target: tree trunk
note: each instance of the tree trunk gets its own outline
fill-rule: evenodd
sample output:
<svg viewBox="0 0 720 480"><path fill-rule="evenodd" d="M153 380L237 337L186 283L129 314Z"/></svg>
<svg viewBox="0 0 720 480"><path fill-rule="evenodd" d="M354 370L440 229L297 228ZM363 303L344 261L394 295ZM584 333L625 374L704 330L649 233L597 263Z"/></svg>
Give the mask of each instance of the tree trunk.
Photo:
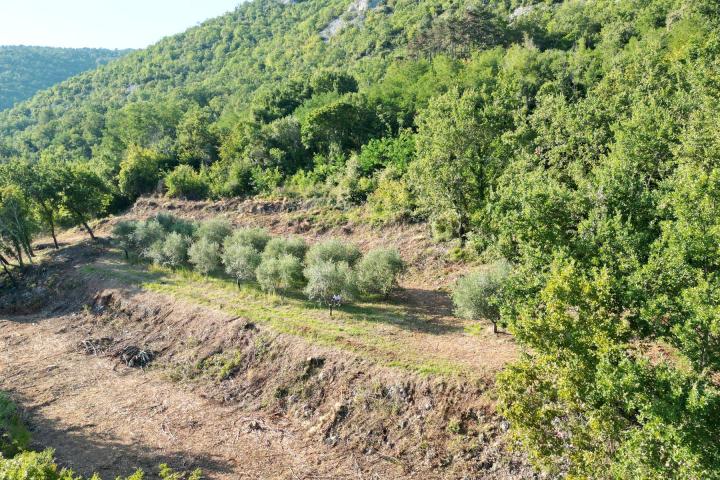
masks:
<svg viewBox="0 0 720 480"><path fill-rule="evenodd" d="M13 246L15 250L15 255L18 261L19 265L20 268L24 268L24 264L22 256L22 249L18 242L13 242L14 244Z"/></svg>
<svg viewBox="0 0 720 480"><path fill-rule="evenodd" d="M56 236L55 228L54 223L54 219L52 214L50 214L49 219L49 223L54 244L54 248L59 251L59 245Z"/></svg>
<svg viewBox="0 0 720 480"><path fill-rule="evenodd" d="M8 268L9 263L1 254L0 257L0 264L2 264L4 272L6 273L10 280L13 286L17 287L17 283L14 277Z"/></svg>
<svg viewBox="0 0 720 480"><path fill-rule="evenodd" d="M90 236L93 241L96 241L96 238L93 231L90 227L86 221L82 221L82 224Z"/></svg>
<svg viewBox="0 0 720 480"><path fill-rule="evenodd" d="M45 202L39 203L44 215L44 218L47 222L50 228L54 244L54 248L59 251L59 245L56 236L54 221L54 212L52 208L48 206Z"/></svg>
<svg viewBox="0 0 720 480"><path fill-rule="evenodd" d="M493 320L493 332L496 336L499 333L498 330L497 322L494 322Z"/></svg>
<svg viewBox="0 0 720 480"><path fill-rule="evenodd" d="M83 215L78 212L78 211L73 209L72 212L86 230L90 236L91 240L95 241L97 239L96 238L93 231L88 224Z"/></svg>
<svg viewBox="0 0 720 480"><path fill-rule="evenodd" d="M23 243L23 246L25 250L29 260L32 265L33 263L33 258L35 255L31 245L27 237Z"/></svg>

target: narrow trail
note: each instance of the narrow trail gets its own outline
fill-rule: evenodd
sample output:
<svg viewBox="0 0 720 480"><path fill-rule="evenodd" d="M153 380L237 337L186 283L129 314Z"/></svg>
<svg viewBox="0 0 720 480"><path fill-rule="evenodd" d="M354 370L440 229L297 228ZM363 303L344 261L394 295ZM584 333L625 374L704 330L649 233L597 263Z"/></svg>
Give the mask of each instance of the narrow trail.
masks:
<svg viewBox="0 0 720 480"><path fill-rule="evenodd" d="M34 444L38 448L54 448L60 463L85 475L96 472L108 479L141 468L150 474L163 462L182 469L201 468L209 479L267 478L272 479L373 478L374 472L382 472L382 478L400 478L404 473L388 461L368 465L367 458L348 455L347 450L334 450L322 444L312 445L287 420L259 411L247 412L236 406L219 404L164 379L155 371L144 372L121 366L109 359L82 355L75 352L75 337L66 331L69 318L59 317L35 322L37 318L18 318L0 320L0 390L9 391L28 411Z"/></svg>

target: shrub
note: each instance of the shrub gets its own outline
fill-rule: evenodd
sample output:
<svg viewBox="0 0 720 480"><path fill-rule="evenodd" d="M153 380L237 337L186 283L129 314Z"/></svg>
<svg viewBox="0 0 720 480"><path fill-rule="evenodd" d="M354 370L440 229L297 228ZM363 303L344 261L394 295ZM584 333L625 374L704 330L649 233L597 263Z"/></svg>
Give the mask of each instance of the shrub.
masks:
<svg viewBox="0 0 720 480"><path fill-rule="evenodd" d="M171 197L185 198L192 200L204 199L208 197L209 191L209 187L208 183L201 173L197 172L189 165L180 165L165 177L165 184L167 188L167 195Z"/></svg>
<svg viewBox="0 0 720 480"><path fill-rule="evenodd" d="M376 187L375 183L372 179L362 175L358 167L358 159L356 155L352 155L346 163L344 173L339 177L337 185L334 190L334 195L338 203L342 205L359 205L366 201L367 197Z"/></svg>
<svg viewBox="0 0 720 480"><path fill-rule="evenodd" d="M270 234L264 229L260 228L243 228L235 231L226 241L228 241L232 244L237 244L249 246L258 252L262 252L265 248L271 238Z"/></svg>
<svg viewBox="0 0 720 480"><path fill-rule="evenodd" d="M253 186L255 191L262 194L270 194L278 188L283 179L283 173L278 167L270 168L262 168L258 166L251 169Z"/></svg>
<svg viewBox="0 0 720 480"><path fill-rule="evenodd" d="M151 261L156 265L160 265L164 264L164 258L163 251L164 239L155 242L147 248L143 250L142 255L145 258Z"/></svg>
<svg viewBox="0 0 720 480"><path fill-rule="evenodd" d="M175 232L187 236L193 236L197 227L195 222L182 219L170 213L164 212L159 212L155 218L161 225L166 232Z"/></svg>
<svg viewBox="0 0 720 480"><path fill-rule="evenodd" d="M0 393L0 456L10 457L27 448L30 441L30 434L21 419L16 406L4 393Z"/></svg>
<svg viewBox="0 0 720 480"><path fill-rule="evenodd" d="M84 477L76 475L73 471L57 466L53 450L48 449L42 452L25 451L10 459L4 459L0 456L0 478L7 480L84 480L100 480L100 476ZM164 464L159 466L158 476L162 480L198 480L202 479L202 473L199 469L190 473L176 472ZM128 477L116 477L116 480L142 480L146 477L140 469Z"/></svg>
<svg viewBox="0 0 720 480"><path fill-rule="evenodd" d="M146 256L146 251L153 245L164 240L166 233L161 224L155 219L143 221L137 223L134 234L133 239L137 250L141 255Z"/></svg>
<svg viewBox="0 0 720 480"><path fill-rule="evenodd" d="M294 236L293 237L273 238L268 242L263 252L263 257L268 258L277 258L283 255L289 254L301 261L305 258L308 246L304 239L300 237Z"/></svg>
<svg viewBox="0 0 720 480"><path fill-rule="evenodd" d="M53 456L54 452L49 449L42 452L23 452L9 459L4 459L0 458L0 478L12 480L28 479L39 480L75 480L77 477L70 471L63 469L59 469L55 463Z"/></svg>
<svg viewBox="0 0 720 480"><path fill-rule="evenodd" d="M255 278L255 272L261 262L261 256L256 249L249 245L235 241L234 237L228 237L225 242L224 251L222 257L223 264L225 265L225 271L239 282L251 280Z"/></svg>
<svg viewBox="0 0 720 480"><path fill-rule="evenodd" d="M113 226L112 235L124 252L127 260L129 257L129 252L136 249L135 232L138 222L134 221L122 221Z"/></svg>
<svg viewBox="0 0 720 480"><path fill-rule="evenodd" d="M255 193L253 184L252 169L252 165L246 160L236 160L230 161L222 160L224 161L214 162L209 171L211 193L214 197L227 198L248 195Z"/></svg>
<svg viewBox="0 0 720 480"><path fill-rule="evenodd" d="M473 272L458 280L452 293L452 298L456 313L459 317L476 320L482 318L493 322L493 330L495 334L500 320L500 314L499 307L501 303L503 287L510 272L510 267L507 262L501 261L489 266L486 270Z"/></svg>
<svg viewBox="0 0 720 480"><path fill-rule="evenodd" d="M313 265L318 263L329 262L333 263L344 262L350 266L354 265L361 256L359 249L355 245L335 239L331 239L317 244L310 248L306 256L306 261L307 265Z"/></svg>
<svg viewBox="0 0 720 480"><path fill-rule="evenodd" d="M289 254L285 254L275 258L264 258L256 270L256 277L260 286L264 291L274 293L278 290L284 290L298 287L302 285L303 279L302 262L296 257Z"/></svg>
<svg viewBox="0 0 720 480"><path fill-rule="evenodd" d="M362 293L369 294L380 294L386 296L398 285L398 276L405 270L405 265L399 253L396 249L374 249L367 253L360 261L356 267L358 288Z"/></svg>
<svg viewBox="0 0 720 480"><path fill-rule="evenodd" d="M199 239L206 239L209 241L218 245L222 245L226 237L230 236L232 233L232 226L228 220L216 218L202 222L196 231L195 237Z"/></svg>
<svg viewBox="0 0 720 480"><path fill-rule="evenodd" d="M210 240L206 237L201 237L191 245L188 251L189 262L194 265L196 271L204 275L207 275L212 272L217 270L220 264L221 257L219 244Z"/></svg>
<svg viewBox="0 0 720 480"><path fill-rule="evenodd" d="M397 172L393 167L389 167L380 174L376 189L368 196L367 209L370 219L373 223L380 224L384 224L408 220L412 219L415 208L414 200L411 191L403 178Z"/></svg>
<svg viewBox="0 0 720 480"><path fill-rule="evenodd" d="M120 164L120 169L118 175L118 186L121 192L132 199L153 191L157 188L163 170L169 162L168 157L159 152L132 145L128 148L126 156Z"/></svg>
<svg viewBox="0 0 720 480"><path fill-rule="evenodd" d="M304 274L307 281L305 292L309 299L325 305L332 306L334 302L332 297L339 296L345 299L353 299L355 292L355 276L350 266L344 261L337 262L327 261L318 261L311 264L304 270Z"/></svg>
<svg viewBox="0 0 720 480"><path fill-rule="evenodd" d="M190 244L190 238L187 236L177 232L170 232L162 245L161 255L162 253L162 263L171 267L176 268L186 263L188 259L188 251Z"/></svg>

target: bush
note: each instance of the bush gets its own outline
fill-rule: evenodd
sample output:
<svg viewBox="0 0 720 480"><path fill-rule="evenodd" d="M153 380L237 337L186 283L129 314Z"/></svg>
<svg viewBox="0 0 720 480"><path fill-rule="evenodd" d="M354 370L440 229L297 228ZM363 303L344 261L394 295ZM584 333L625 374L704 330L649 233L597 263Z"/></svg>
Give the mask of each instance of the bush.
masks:
<svg viewBox="0 0 720 480"><path fill-rule="evenodd" d="M165 212L161 212L157 214L155 218L161 225L166 232L175 232L187 236L193 236L197 227L195 222L186 220L179 218L172 214Z"/></svg>
<svg viewBox="0 0 720 480"><path fill-rule="evenodd" d="M263 252L263 257L268 258L277 258L286 254L291 255L302 261L305 257L308 247L304 239L300 237L294 236L295 237L272 238L267 244Z"/></svg>
<svg viewBox="0 0 720 480"><path fill-rule="evenodd" d="M352 299L355 294L355 277L353 271L347 262L318 261L305 268L304 273L307 283L304 291L309 299L325 305L332 305L334 296L338 295L344 299Z"/></svg>
<svg viewBox="0 0 720 480"><path fill-rule="evenodd" d="M42 452L24 452L17 455L10 459L2 459L0 456L0 478L11 480L22 480L26 479L39 480L77 480L72 471L58 468L53 457L54 452L49 449Z"/></svg>
<svg viewBox="0 0 720 480"><path fill-rule="evenodd" d="M166 233L161 224L155 219L138 222L136 226L133 238L135 247L140 255L147 256L148 253L151 246L159 242L163 242L166 235Z"/></svg>
<svg viewBox="0 0 720 480"><path fill-rule="evenodd" d="M10 459L4 459L0 456L0 478L4 480L83 480L84 477L80 477L70 470L56 466L53 450L48 449L42 452L25 451ZM188 474L174 471L164 464L159 466L159 479L164 480L201 480L202 472L198 469ZM140 469L128 477L116 477L116 480L142 480L146 477ZM87 480L100 480L99 476L95 475Z"/></svg>
<svg viewBox="0 0 720 480"><path fill-rule="evenodd" d="M138 221L120 221L113 227L112 234L113 238L117 241L119 245L124 251L126 259L129 258L129 253L136 249L135 233Z"/></svg>
<svg viewBox="0 0 720 480"><path fill-rule="evenodd" d="M398 276L405 270L405 265L399 253L396 249L375 249L367 253L358 264L356 267L358 288L362 293L369 294L380 294L386 296L398 285Z"/></svg>
<svg viewBox="0 0 720 480"><path fill-rule="evenodd" d="M207 198L209 193L209 185L203 175L195 171L190 165L180 165L165 177L165 184L167 188L167 196L196 200Z"/></svg>
<svg viewBox="0 0 720 480"><path fill-rule="evenodd" d="M0 392L0 456L10 457L27 448L30 441L30 435L19 414L16 405L4 394Z"/></svg>
<svg viewBox="0 0 720 480"><path fill-rule="evenodd" d="M285 254L275 258L264 258L256 270L256 277L260 286L264 291L274 293L279 290L285 290L298 287L302 285L303 281L302 262L296 257L289 254Z"/></svg>
<svg viewBox="0 0 720 480"><path fill-rule="evenodd" d="M213 197L226 198L255 194L253 183L252 170L252 165L246 160L224 161L215 162L210 168L209 174L210 178L210 189Z"/></svg>
<svg viewBox="0 0 720 480"><path fill-rule="evenodd" d="M503 288L510 271L510 266L505 260L489 266L486 270L474 272L458 280L452 293L452 298L456 313L459 317L473 320L486 319L493 323L493 331L497 334L497 328L500 317L499 307L501 303Z"/></svg>
<svg viewBox="0 0 720 480"><path fill-rule="evenodd" d="M188 252L190 244L190 238L187 236L177 232L170 232L162 245L161 256L162 254L162 263L168 266L175 268L182 266L188 261Z"/></svg>
<svg viewBox="0 0 720 480"><path fill-rule="evenodd" d="M157 187L163 170L169 162L169 158L159 152L150 149L146 149L133 145L128 148L126 156L120 164L120 169L118 175L118 187L122 193L132 199L136 198L143 194L153 192Z"/></svg>
<svg viewBox="0 0 720 480"><path fill-rule="evenodd" d="M164 260L163 251L164 239L155 242L144 250L143 249L142 256L157 265L164 265Z"/></svg>
<svg viewBox="0 0 720 480"><path fill-rule="evenodd" d="M414 200L411 192L405 181L399 173L392 167L388 167L379 177L376 189L368 196L367 207L368 213L371 221L376 224L385 224L402 221L406 221L412 219L415 208Z"/></svg>
<svg viewBox="0 0 720 480"><path fill-rule="evenodd" d="M218 245L222 245L225 239L232 234L232 226L228 220L216 218L202 222L196 231L195 237L199 239L206 239L209 241Z"/></svg>
<svg viewBox="0 0 720 480"><path fill-rule="evenodd" d="M331 239L317 244L310 248L306 256L306 261L307 265L313 265L318 263L329 262L333 263L344 262L351 266L353 266L361 256L359 249L355 245L335 239Z"/></svg>
<svg viewBox="0 0 720 480"><path fill-rule="evenodd" d="M251 280L255 278L255 272L261 262L261 256L256 249L249 245L235 241L234 237L228 237L225 242L224 251L222 257L222 261L225 266L225 271L239 282Z"/></svg>
<svg viewBox="0 0 720 480"><path fill-rule="evenodd" d="M265 229L259 228L243 228L237 230L226 240L234 244L249 246L258 252L262 252L266 247L271 238L270 234Z"/></svg>
<svg viewBox="0 0 720 480"><path fill-rule="evenodd" d="M220 252L220 248L219 244L210 240L206 237L202 237L192 244L188 251L189 262L194 265L196 271L204 275L208 274L215 271L219 268L221 259Z"/></svg>

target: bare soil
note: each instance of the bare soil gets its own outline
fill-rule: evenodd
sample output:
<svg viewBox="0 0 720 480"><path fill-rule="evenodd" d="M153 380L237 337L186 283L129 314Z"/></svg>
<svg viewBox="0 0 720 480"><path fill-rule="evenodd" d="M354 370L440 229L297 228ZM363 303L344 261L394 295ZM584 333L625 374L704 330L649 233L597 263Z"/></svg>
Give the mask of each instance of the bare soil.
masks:
<svg viewBox="0 0 720 480"><path fill-rule="evenodd" d="M161 462L182 469L201 468L207 478L319 479L326 478L532 478L523 456L506 452L505 423L495 414L492 390L493 374L516 355L512 338L466 334L462 321L453 317L448 296L442 289L466 268L447 262L441 248L429 240L423 225L374 229L361 225L298 227L297 219L312 206L237 202L169 202L143 198L127 216L141 218L167 209L180 216L203 218L223 213L237 225L263 225L277 234L301 234L311 239L342 235L367 249L379 245L396 245L413 265L400 294L409 311L428 319L428 328L410 331L382 330L434 355L475 366L484 374L465 379L421 375L379 364L346 350L322 346L204 305L198 305L141 289L132 280L92 273L82 267L107 261L107 243L90 244L71 231L61 237L66 246L59 252L48 252L45 262L26 272L22 291L0 291L0 390L8 391L26 411L36 448L53 447L60 462L83 474L98 472L105 478L128 474L138 467L151 474ZM115 353L128 346L146 348L158 354L147 369L130 368ZM88 355L79 342L90 339L110 339L108 348ZM102 237L116 219L98 225Z"/></svg>

